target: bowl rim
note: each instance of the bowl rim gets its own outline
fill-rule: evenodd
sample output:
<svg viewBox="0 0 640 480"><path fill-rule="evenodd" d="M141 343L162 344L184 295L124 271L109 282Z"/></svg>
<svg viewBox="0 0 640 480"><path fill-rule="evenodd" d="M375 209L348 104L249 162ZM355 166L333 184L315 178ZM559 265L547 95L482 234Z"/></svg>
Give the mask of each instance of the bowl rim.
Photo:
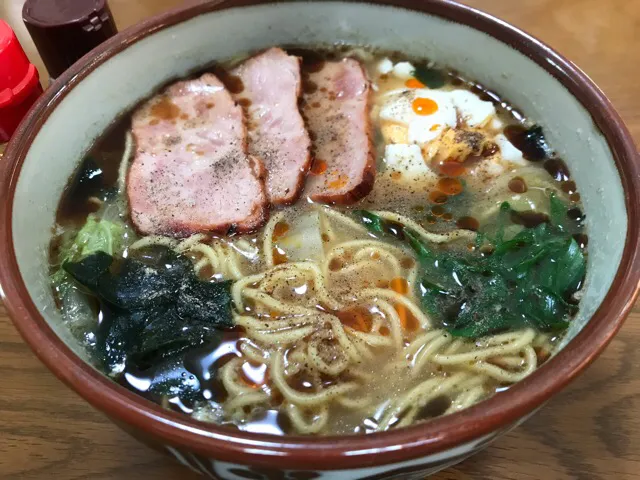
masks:
<svg viewBox="0 0 640 480"><path fill-rule="evenodd" d="M277 469L330 470L379 466L420 458L506 430L515 422L532 412L571 381L597 357L619 329L634 303L640 287L640 158L630 134L609 100L584 72L544 43L515 27L486 13L450 0L343 0L344 3L365 3L402 8L443 18L484 32L522 53L557 79L582 104L606 139L621 178L628 218L628 229L621 262L611 287L589 322L563 350L528 377L507 390L463 411L399 430L359 436L304 437L300 436L280 437L242 432L196 421L187 416L165 410L117 385L76 356L50 328L32 301L19 272L12 237L12 213L15 190L21 167L32 142L47 118L69 91L98 66L136 42L155 32L202 14L224 9L279 3L271 0L214 0L176 8L150 18L119 33L83 57L52 84L31 109L11 140L0 166L0 226L0 294L7 310L20 334L44 364L58 377L95 407L117 422L127 424L169 445L227 462L272 467L277 457Z"/></svg>

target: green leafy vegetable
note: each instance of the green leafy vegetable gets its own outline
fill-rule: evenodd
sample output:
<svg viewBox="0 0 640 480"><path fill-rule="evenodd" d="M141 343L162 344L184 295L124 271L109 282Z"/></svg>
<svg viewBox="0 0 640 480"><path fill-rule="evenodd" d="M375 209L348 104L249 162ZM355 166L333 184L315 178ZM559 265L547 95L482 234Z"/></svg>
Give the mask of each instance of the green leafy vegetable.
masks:
<svg viewBox="0 0 640 480"><path fill-rule="evenodd" d="M552 224L556 225L560 229L564 230L567 217L568 206L554 193L551 193L549 201L549 213Z"/></svg>
<svg viewBox="0 0 640 480"><path fill-rule="evenodd" d="M417 66L413 73L414 77L428 87L434 89L440 88L445 85L445 76L442 71L424 66Z"/></svg>
<svg viewBox="0 0 640 480"><path fill-rule="evenodd" d="M425 261L433 257L433 255L429 249L419 240L418 236L409 230L405 228L404 235L410 245L415 251L421 261Z"/></svg>
<svg viewBox="0 0 640 480"><path fill-rule="evenodd" d="M353 213L359 217L359 221L365 225L369 231L375 234L383 234L382 225L382 219L378 216L374 214L364 210L358 210Z"/></svg>
<svg viewBox="0 0 640 480"><path fill-rule="evenodd" d="M585 260L582 252L575 239L571 238L557 245L556 249L552 255L548 255L539 262L537 274L539 282L542 286L556 295L561 297L567 291L576 291L585 274Z"/></svg>
<svg viewBox="0 0 640 480"><path fill-rule="evenodd" d="M75 236L69 236L62 244L58 253L58 259L59 265L69 262L73 262L98 252L103 252L109 256L121 250L126 228L125 225L98 218L95 214L90 214L85 223ZM73 288L73 284L63 268L56 268L51 277L51 283L57 291L64 304L64 299L69 293L69 289Z"/></svg>
<svg viewBox="0 0 640 480"><path fill-rule="evenodd" d="M564 219L558 206L554 207L558 213L552 216L552 224L543 223L533 228L525 228L511 239L505 240L505 229L510 213L509 203L504 203L500 210L497 230L493 239L479 235L475 246L486 245L487 240L494 249L490 255L476 251L432 250L408 227L399 228L395 221L391 229L387 221L370 212L355 211L357 217L374 235L387 235L392 232L394 238L405 242L415 251L422 270L418 292L423 308L436 319L453 335L465 337L477 337L530 325L544 332L565 329L571 316L575 314L576 306L568 301L579 287L585 274L586 263L583 253L574 239L562 229L560 221Z"/></svg>
<svg viewBox="0 0 640 480"><path fill-rule="evenodd" d="M498 243L502 243L504 239L505 233L506 228L509 221L511 210L510 206L508 202L503 202L500 206L496 221L495 241Z"/></svg>
<svg viewBox="0 0 640 480"><path fill-rule="evenodd" d="M98 218L96 215L91 214L84 225L78 232L72 244L71 243L63 254L63 261L75 261L81 258L100 251L112 255L121 249L121 245L125 230L125 225Z"/></svg>
<svg viewBox="0 0 640 480"><path fill-rule="evenodd" d="M74 245L78 248L80 256L84 257L100 251L113 255L114 252L120 249L120 244L124 233L124 229L123 225L100 219L90 214L83 228L78 233Z"/></svg>

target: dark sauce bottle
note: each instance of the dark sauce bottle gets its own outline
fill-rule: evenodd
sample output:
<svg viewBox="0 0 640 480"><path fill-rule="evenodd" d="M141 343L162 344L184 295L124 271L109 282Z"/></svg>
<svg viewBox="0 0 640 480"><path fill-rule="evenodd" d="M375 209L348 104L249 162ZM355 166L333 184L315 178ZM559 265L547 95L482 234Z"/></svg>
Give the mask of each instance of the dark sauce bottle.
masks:
<svg viewBox="0 0 640 480"><path fill-rule="evenodd" d="M84 55L118 32L106 0L27 0L24 4L22 12L23 20L47 69L52 80L58 77L74 63Z"/></svg>

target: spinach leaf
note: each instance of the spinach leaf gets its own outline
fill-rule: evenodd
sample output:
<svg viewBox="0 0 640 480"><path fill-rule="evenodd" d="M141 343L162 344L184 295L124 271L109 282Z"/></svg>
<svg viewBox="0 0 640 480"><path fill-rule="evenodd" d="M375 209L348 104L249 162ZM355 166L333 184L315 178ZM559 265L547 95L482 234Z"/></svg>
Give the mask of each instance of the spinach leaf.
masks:
<svg viewBox="0 0 640 480"><path fill-rule="evenodd" d="M432 89L440 88L445 85L446 81L443 72L437 69L431 68L424 66L418 65L413 72L413 76L422 83L428 87Z"/></svg>
<svg viewBox="0 0 640 480"><path fill-rule="evenodd" d="M510 216L511 209L508 202L503 202L500 207L497 219L497 225L496 242L501 244L504 240L505 230Z"/></svg>
<svg viewBox="0 0 640 480"><path fill-rule="evenodd" d="M540 262L539 267L536 273L539 284L558 296L562 297L564 292L577 290L585 274L586 262L582 251L574 238L569 237L562 244L558 245L552 255L548 255Z"/></svg>
<svg viewBox="0 0 640 480"><path fill-rule="evenodd" d="M432 252L423 244L415 233L408 229L404 229L404 234L410 245L413 249L417 255L420 261L424 262L433 257Z"/></svg>
<svg viewBox="0 0 640 480"><path fill-rule="evenodd" d="M383 220L378 216L372 213L365 210L356 210L353 212L356 217L371 233L376 234L383 234L382 224Z"/></svg>
<svg viewBox="0 0 640 480"><path fill-rule="evenodd" d="M561 298L539 286L535 285L526 289L522 288L517 297L520 303L519 308L523 316L526 315L527 324L528 323L542 331L550 331L563 330L568 327L568 316L574 312L573 307L565 303Z"/></svg>
<svg viewBox="0 0 640 480"><path fill-rule="evenodd" d="M563 231L565 228L565 224L567 217L568 206L557 196L555 193L551 193L549 201L549 212L551 223Z"/></svg>
<svg viewBox="0 0 640 480"><path fill-rule="evenodd" d="M529 325L542 331L553 331L565 329L571 316L575 314L576 307L566 301L580 286L585 273L586 261L576 241L566 231L554 224L543 223L533 228L525 228L512 238L506 241L504 231L510 211L509 203L501 205L497 230L493 239L485 235L477 244L489 241L494 247L491 255L483 255L478 252L432 250L410 229L404 226L399 234L397 225L394 221L392 238L406 242L415 252L421 267L418 295L425 310L453 335L473 338ZM370 212L359 211L357 217L372 233L386 235L390 230L385 220Z"/></svg>

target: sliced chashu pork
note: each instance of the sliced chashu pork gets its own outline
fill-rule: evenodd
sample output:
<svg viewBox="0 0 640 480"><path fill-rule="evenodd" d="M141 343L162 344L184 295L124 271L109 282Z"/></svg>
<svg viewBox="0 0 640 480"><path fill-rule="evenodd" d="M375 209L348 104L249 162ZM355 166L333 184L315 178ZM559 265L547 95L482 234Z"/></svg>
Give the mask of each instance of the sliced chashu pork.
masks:
<svg viewBox="0 0 640 480"><path fill-rule="evenodd" d="M230 73L242 81L233 83L238 87L233 96L246 108L249 136L249 152L262 160L266 169L266 184L269 200L275 204L291 204L297 200L304 186L304 180L310 165L310 141L298 105L301 88L300 61L298 57L291 56L279 48L271 48L244 62Z"/></svg>
<svg viewBox="0 0 640 480"><path fill-rule="evenodd" d="M265 222L268 214L268 204L263 182L264 170L260 160L247 154L246 135L242 110L217 77L211 74L205 74L198 79L178 82L169 87L163 94L153 97L135 112L132 119L132 129L135 142L135 155L128 174L127 191L133 223L141 233L169 235L180 237L202 232L226 233L230 231L247 232L257 229Z"/></svg>
<svg viewBox="0 0 640 480"><path fill-rule="evenodd" d="M317 201L342 204L352 203L366 196L372 189L376 171L374 150L371 138L371 129L369 117L369 98L370 86L364 70L357 60L348 58L340 61L325 62L319 71L309 72L305 87L303 111L314 147L314 162L307 180L306 194L313 200Z"/></svg>

